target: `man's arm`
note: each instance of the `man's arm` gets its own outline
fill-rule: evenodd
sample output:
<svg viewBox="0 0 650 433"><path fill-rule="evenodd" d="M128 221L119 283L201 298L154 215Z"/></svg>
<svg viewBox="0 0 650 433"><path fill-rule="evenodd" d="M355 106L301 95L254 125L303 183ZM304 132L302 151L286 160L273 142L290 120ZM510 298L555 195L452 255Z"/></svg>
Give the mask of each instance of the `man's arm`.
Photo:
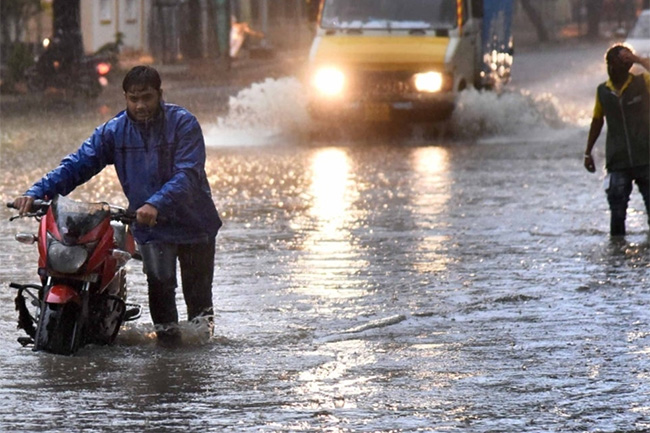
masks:
<svg viewBox="0 0 650 433"><path fill-rule="evenodd" d="M639 64L642 66L648 71L650 71L650 58L646 57L647 58L642 58L638 56L635 56L634 64L635 63Z"/></svg>
<svg viewBox="0 0 650 433"><path fill-rule="evenodd" d="M176 134L178 140L175 147L174 162L172 176L160 189L145 202L157 209L158 213L164 214L179 203L191 203L201 182L201 176L203 176L206 157L204 139L199 123L194 116L186 114L181 117Z"/></svg>
<svg viewBox="0 0 650 433"><path fill-rule="evenodd" d="M604 119L594 117L592 120L589 132L587 144L584 157L584 165L587 170L592 173L596 171L595 164L593 158L591 154L594 146L599 136L604 125Z"/></svg>

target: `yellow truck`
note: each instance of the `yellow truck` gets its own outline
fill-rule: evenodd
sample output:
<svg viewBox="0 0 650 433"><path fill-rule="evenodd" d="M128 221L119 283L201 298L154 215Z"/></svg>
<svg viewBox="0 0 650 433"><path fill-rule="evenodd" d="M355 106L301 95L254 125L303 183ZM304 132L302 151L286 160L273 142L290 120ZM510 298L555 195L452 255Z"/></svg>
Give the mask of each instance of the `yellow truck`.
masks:
<svg viewBox="0 0 650 433"><path fill-rule="evenodd" d="M313 118L318 120L368 122L425 121L448 118L453 111L459 92L470 87L491 88L509 80L513 56L513 44L511 32L513 0L322 0L316 33L308 59L308 109Z"/></svg>

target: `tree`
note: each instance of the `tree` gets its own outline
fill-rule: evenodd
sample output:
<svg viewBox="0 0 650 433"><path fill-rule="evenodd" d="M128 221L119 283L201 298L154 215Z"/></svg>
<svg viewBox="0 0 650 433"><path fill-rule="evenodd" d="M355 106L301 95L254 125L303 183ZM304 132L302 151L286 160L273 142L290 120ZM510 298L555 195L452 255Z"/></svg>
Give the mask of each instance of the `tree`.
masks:
<svg viewBox="0 0 650 433"><path fill-rule="evenodd" d="M8 44L19 43L22 39L22 37L27 21L41 10L41 5L40 0L2 0L0 3L0 29L3 43Z"/></svg>
<svg viewBox="0 0 650 433"><path fill-rule="evenodd" d="M56 45L56 49L61 58L73 64L82 58L84 52L81 32L80 19L80 0L54 0L52 4L53 18L53 39L52 43Z"/></svg>
<svg viewBox="0 0 650 433"><path fill-rule="evenodd" d="M25 70L33 64L33 54L30 47L23 42L23 34L28 22L30 18L38 13L41 9L41 5L39 0L0 0L0 32L2 44L2 51L0 54L0 59L6 67L0 81L2 84L2 90L13 89L16 83L20 82L23 78Z"/></svg>
<svg viewBox="0 0 650 433"><path fill-rule="evenodd" d="M600 28L601 12L603 4L603 0L588 0L589 5L587 8L587 36L591 38L598 38L600 34Z"/></svg>

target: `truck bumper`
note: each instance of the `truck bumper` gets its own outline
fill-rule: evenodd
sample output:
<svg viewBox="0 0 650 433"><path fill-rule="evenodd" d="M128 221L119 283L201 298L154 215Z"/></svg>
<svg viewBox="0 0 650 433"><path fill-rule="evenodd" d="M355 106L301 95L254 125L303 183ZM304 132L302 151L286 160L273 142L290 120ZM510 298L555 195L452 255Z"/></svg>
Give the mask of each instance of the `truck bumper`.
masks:
<svg viewBox="0 0 650 433"><path fill-rule="evenodd" d="M313 99L309 101L308 108L310 114L314 120L344 122L367 122L384 123L395 122L402 123L436 121L449 118L453 111L455 105L453 95L441 95L440 97L414 100L390 101L326 101Z"/></svg>

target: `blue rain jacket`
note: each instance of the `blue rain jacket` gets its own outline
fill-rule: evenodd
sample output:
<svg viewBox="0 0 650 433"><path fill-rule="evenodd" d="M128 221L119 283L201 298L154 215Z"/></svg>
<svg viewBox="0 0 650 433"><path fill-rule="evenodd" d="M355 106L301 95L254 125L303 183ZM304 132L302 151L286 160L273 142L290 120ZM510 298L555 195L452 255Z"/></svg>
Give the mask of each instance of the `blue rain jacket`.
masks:
<svg viewBox="0 0 650 433"><path fill-rule="evenodd" d="M154 228L133 224L133 234L138 243L156 242L185 243L207 242L215 236L222 224L212 199L204 167L206 158L204 138L198 120L185 109L174 104L161 103L161 111L154 120L144 123L134 122L124 110L103 125L99 126L77 151L64 158L59 166L33 185L25 194L37 198L52 198L56 195L66 195L101 171L106 165L113 164L124 192L129 202L128 210L135 211L147 202L158 209L159 222Z"/></svg>

